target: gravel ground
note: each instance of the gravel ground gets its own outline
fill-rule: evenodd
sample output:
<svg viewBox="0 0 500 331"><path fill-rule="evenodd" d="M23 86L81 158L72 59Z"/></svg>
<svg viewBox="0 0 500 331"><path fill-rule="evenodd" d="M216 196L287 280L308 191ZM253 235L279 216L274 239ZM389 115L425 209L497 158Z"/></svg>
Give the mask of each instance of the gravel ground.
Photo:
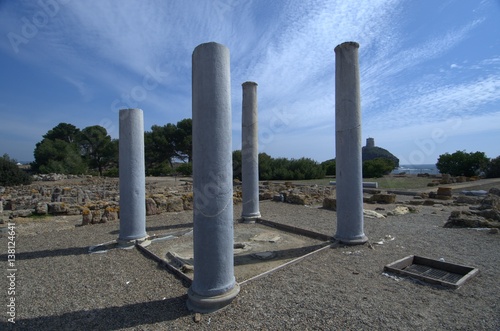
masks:
<svg viewBox="0 0 500 331"><path fill-rule="evenodd" d="M324 250L266 276L243 285L239 294L230 306L220 311L202 316L200 323L194 322L194 315L186 309L187 286L135 249L127 250L114 249L101 254L88 254L88 247L117 239L118 222L81 227L74 226L82 221L78 218L64 218L18 223L16 227L16 324L7 323L7 312L1 314L0 329L39 330L358 330L500 330L500 235L472 229L451 229L442 227L453 208L445 206L418 206L418 213L379 219L365 218L365 232L374 248L367 244L358 246L338 246ZM383 274L383 266L411 254L418 255L479 268L480 274L457 290L425 284L408 278L390 277ZM322 209L267 201L260 204L263 218L328 234L335 234L336 212ZM192 226L192 211L147 217L148 234L167 233ZM0 266L7 275L7 239L4 234L0 239ZM0 298L6 311L8 280L4 278ZM380 245L374 243L390 234L395 239ZM236 219L241 213L240 205L234 207ZM382 206L388 211L395 206ZM371 210L378 206L368 205Z"/></svg>

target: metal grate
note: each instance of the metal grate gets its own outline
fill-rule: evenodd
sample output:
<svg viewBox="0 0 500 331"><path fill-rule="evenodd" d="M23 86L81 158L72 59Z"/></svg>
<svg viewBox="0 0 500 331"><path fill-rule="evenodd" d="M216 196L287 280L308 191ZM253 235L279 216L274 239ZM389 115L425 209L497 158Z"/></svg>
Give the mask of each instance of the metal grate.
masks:
<svg viewBox="0 0 500 331"><path fill-rule="evenodd" d="M479 269L475 268L427 258L413 255L411 255L384 266L384 270L405 275L431 283L438 284L453 288L458 288L470 279L479 273Z"/></svg>
<svg viewBox="0 0 500 331"><path fill-rule="evenodd" d="M463 275L445 271L440 269L436 269L428 266L416 264L412 264L403 270L413 273L437 280L442 280L447 282L456 284L463 276Z"/></svg>

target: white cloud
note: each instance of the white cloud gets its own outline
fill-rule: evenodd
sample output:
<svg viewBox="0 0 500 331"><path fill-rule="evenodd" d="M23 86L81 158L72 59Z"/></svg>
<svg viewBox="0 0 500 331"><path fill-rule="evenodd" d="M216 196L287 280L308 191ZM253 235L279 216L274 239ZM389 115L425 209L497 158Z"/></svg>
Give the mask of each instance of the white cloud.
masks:
<svg viewBox="0 0 500 331"><path fill-rule="evenodd" d="M409 127L416 124L425 124L440 121L451 117L455 117L481 115L481 110L488 112L482 108L486 105L500 102L500 76L488 76L469 83L441 86L433 86L423 87L413 96L409 96L391 107L385 112L381 112L375 115L369 117L371 122L380 129L384 129L402 127Z"/></svg>
<svg viewBox="0 0 500 331"><path fill-rule="evenodd" d="M470 61L465 55L448 56L472 37L487 19L464 17L441 25L439 30L428 29L418 18L409 17L405 9L408 3L398 0L353 1L329 0L273 2L216 0L192 2L150 1L93 1L69 1L25 44L20 45L20 53L14 54L7 39L0 40L0 52L32 66L37 66L58 76L77 90L85 101L96 108L86 117L95 122L109 120L117 127L117 114L111 109L116 99L124 106L123 100L142 87L150 68L160 67L164 75L158 85L146 91L148 96L132 104L145 110L147 125L174 122L191 115L191 55L194 47L203 42L216 41L228 46L231 52L233 127L241 126L241 82L255 80L259 85L260 128L273 128L284 154L309 153L313 142L323 139L330 128L334 136L335 46L344 41L356 41L360 43L361 84L364 128L376 137L400 127L403 132L443 121L452 116L472 118L497 111L500 100L500 57L496 56ZM30 18L41 7L34 2L7 3L0 15L0 30L21 32L22 17ZM54 109L72 109L68 117L82 121L79 113L85 107L64 104L54 99ZM422 3L426 10L439 10L430 4ZM43 114L33 114L39 118L48 116L52 109ZM408 20L413 21L412 30L406 30ZM461 75L466 70L469 76Z"/></svg>

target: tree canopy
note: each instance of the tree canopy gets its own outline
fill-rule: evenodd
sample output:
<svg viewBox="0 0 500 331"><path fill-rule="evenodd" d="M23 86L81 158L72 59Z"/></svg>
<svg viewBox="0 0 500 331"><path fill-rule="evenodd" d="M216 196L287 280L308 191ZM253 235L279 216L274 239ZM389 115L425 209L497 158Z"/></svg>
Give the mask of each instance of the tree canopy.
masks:
<svg viewBox="0 0 500 331"><path fill-rule="evenodd" d="M452 154L446 153L439 156L436 166L441 173L445 174L449 174L452 176L467 176L469 177L478 175L482 172L486 171L489 164L489 159L484 152L474 152L468 153L464 151L457 151Z"/></svg>
<svg viewBox="0 0 500 331"><path fill-rule="evenodd" d="M323 178L325 174L325 171L321 165L312 159L306 158L295 159L279 158L273 158L265 153L259 153L259 180L298 180ZM241 170L242 158L240 149L233 152L233 177L241 180Z"/></svg>
<svg viewBox="0 0 500 331"><path fill-rule="evenodd" d="M65 123L60 123L46 133L41 141L37 143L34 152L34 156L35 160L32 165L34 171L42 173L52 173L81 174L86 173L90 170L96 170L101 176L105 168L117 163L118 155L118 142L112 139L107 133L106 129L100 126L90 126L81 130L71 124Z"/></svg>
<svg viewBox="0 0 500 331"><path fill-rule="evenodd" d="M498 157L491 159L491 160L488 166L486 174L488 178L500 178L500 156L496 156Z"/></svg>
<svg viewBox="0 0 500 331"><path fill-rule="evenodd" d="M174 163L177 161L190 163L192 160L192 119L183 119L175 124L169 123L163 126L155 125L151 126L151 131L146 131L144 139L145 143L145 156L147 173L153 175L165 175L174 171Z"/></svg>
<svg viewBox="0 0 500 331"><path fill-rule="evenodd" d="M363 178L378 178L388 174L395 168L394 160L387 158L377 158L370 160L364 161L362 164L362 174Z"/></svg>
<svg viewBox="0 0 500 331"><path fill-rule="evenodd" d="M0 186L7 186L22 185L20 184L26 185L31 183L32 179L30 175L18 167L15 160L10 158L8 154L4 154L0 159Z"/></svg>

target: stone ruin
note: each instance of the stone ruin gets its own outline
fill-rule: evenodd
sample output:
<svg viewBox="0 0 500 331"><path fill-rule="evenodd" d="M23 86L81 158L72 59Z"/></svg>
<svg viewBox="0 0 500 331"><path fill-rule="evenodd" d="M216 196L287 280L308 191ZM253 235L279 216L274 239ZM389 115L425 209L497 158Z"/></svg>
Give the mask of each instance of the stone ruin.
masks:
<svg viewBox="0 0 500 331"><path fill-rule="evenodd" d="M260 218L257 197L298 204L308 204L324 198L317 191L304 194L310 187L297 188L287 183L275 186L269 183L261 191L256 180L248 186L249 177L258 179L255 164L254 159L258 158L257 152L257 128L251 124L256 121L256 91L251 91L244 99L249 115L244 121L246 135L248 151L243 155L244 172L248 173L242 191L234 190L231 175L231 104L229 51L225 46L212 42L197 46L192 54L193 134L193 193L168 196L156 192L146 197L144 171L143 117L141 109L120 109L120 188L110 195L107 189L99 198L102 203L92 201L96 198L92 190L86 192L80 188L46 189L29 187L24 199L10 196L6 207L14 212L10 216L30 215L34 213L47 214L82 214L82 225L117 219L121 210L119 237L116 242L121 246L144 245L148 240L145 225L146 214L153 214L163 210L178 211L193 208L193 238L195 275L188 293L187 307L196 312L209 312L222 308L231 302L239 292L239 284L235 281L233 258L234 243L233 222L233 204L236 198L253 207L243 211L242 220ZM361 169L361 130L358 43L347 42L336 46L336 107L337 195L336 208L338 214L336 240L348 244L362 244L368 240L363 231L363 199ZM244 83L244 90L256 86L253 82ZM24 209L17 208L22 200ZM252 135L246 129L251 127Z"/></svg>
<svg viewBox="0 0 500 331"><path fill-rule="evenodd" d="M500 189L496 188L491 188L486 196L482 197L463 196L463 195L456 198L455 203L460 206L469 205L469 210L458 210L452 211L450 216L444 227L458 227L481 228L492 228L492 233L498 233L498 229L500 229Z"/></svg>
<svg viewBox="0 0 500 331"><path fill-rule="evenodd" d="M117 179L81 176L72 178L78 178L80 182L64 183L66 176L62 175L55 176L51 175L50 178L61 177L56 181L50 179L51 185L44 184L40 181L30 185L0 188L1 195L0 211L5 218L20 218L51 216L67 216L82 215L82 225L104 223L118 220L120 213L119 203L120 199L119 184ZM258 188L259 201L265 200L302 205L321 205L324 199L334 194L335 188L330 186L306 185L295 185L290 182L275 182L263 181ZM179 185L167 187L160 187L154 183L146 183L146 196L145 200L146 216L157 215L172 212L180 212L193 209L193 190L191 181L183 181ZM242 186L240 181L234 181L233 204L242 203Z"/></svg>

